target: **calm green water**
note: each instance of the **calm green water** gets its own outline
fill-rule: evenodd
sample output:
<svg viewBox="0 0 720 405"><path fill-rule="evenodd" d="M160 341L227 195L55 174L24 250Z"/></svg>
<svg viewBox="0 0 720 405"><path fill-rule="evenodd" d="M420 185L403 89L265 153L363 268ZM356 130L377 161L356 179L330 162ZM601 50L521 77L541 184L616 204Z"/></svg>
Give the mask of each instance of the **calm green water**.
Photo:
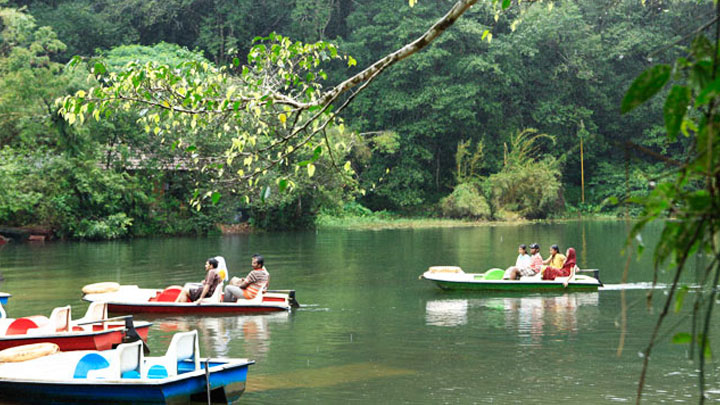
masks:
<svg viewBox="0 0 720 405"><path fill-rule="evenodd" d="M229 237L156 239L103 243L59 243L7 245L0 249L0 270L6 279L0 289L14 294L6 309L11 317L50 313L51 307L72 304L76 318L88 307L80 298L82 285L105 280L154 288L202 279L205 258L223 254L233 276L248 272L251 253L263 253L275 289L294 288L303 307L295 312L263 316L154 318L149 343L154 353L163 353L174 330L200 329L202 355L248 357L258 361L251 369L248 390L240 402L252 403L460 403L599 403L633 401L642 361L638 354L645 346L662 304L663 290L658 290L653 308L645 307L645 284L653 279L649 252L640 260L632 260L628 284L619 286L626 257L620 254L626 233L624 222L567 223L444 229L364 231L328 231L248 235ZM446 293L417 278L430 265L458 265L471 272L514 264L518 243L540 242L544 256L551 243L576 247L581 266L601 269L601 278L609 287L599 292L556 295ZM670 345L670 332L655 349L645 397L649 403L697 401L696 368L686 360L686 346ZM619 324L623 296L629 307L623 355L615 355L621 335ZM714 361L710 363L709 388L714 399L720 399L720 386ZM655 243L659 228L642 235L647 246ZM683 321L680 314L671 316L668 325ZM661 282L668 282L669 273L661 274Z"/></svg>

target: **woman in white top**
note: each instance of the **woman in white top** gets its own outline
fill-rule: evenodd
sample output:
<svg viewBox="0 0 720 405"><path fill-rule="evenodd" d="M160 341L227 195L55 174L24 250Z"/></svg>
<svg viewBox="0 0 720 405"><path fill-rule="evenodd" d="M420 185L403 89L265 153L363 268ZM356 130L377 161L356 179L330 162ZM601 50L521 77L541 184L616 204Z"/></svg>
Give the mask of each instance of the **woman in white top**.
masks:
<svg viewBox="0 0 720 405"><path fill-rule="evenodd" d="M503 279L508 280L516 278L519 273L520 269L529 268L531 264L531 257L527 253L527 248L525 244L521 244L518 248L518 255L515 266L509 267L505 272Z"/></svg>

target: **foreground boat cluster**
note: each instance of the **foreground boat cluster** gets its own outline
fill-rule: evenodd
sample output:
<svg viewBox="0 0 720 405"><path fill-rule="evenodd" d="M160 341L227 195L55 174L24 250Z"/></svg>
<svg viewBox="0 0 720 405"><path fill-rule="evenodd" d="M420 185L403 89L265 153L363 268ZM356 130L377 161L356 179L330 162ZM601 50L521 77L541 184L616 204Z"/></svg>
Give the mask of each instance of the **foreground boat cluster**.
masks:
<svg viewBox="0 0 720 405"><path fill-rule="evenodd" d="M144 313L174 314L178 315L199 314L257 313L287 311L299 307L293 290L273 290L261 292L253 299L223 302L222 285L209 297L195 303L175 302L182 288L177 286L156 289L106 282L85 286L83 299L91 303L84 316L73 321L70 306L54 308L49 316L38 315L20 318L8 318L0 305L0 398L26 403L70 402L107 403L230 403L238 399L245 390L249 366L255 361L242 358L200 358L197 330L174 335L164 356L148 357L147 338L151 323L133 320L133 314ZM419 277L431 282L444 290L517 291L577 291L596 290L602 285L595 270L579 270L569 277L559 277L554 280L542 280L538 277L522 277L518 280L503 280L503 269L492 269L482 273L465 273L459 266L433 266ZM5 304L12 295L0 292L0 304ZM576 274L581 272L592 272L593 276ZM109 312L123 316L109 317Z"/></svg>

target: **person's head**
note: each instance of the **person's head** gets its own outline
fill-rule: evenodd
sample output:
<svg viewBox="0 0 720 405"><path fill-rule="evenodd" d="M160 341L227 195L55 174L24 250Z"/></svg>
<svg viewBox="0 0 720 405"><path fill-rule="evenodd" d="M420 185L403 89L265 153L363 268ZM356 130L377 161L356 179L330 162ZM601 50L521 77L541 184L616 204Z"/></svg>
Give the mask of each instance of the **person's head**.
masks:
<svg viewBox="0 0 720 405"><path fill-rule="evenodd" d="M521 254L527 254L527 248L525 244L520 244L518 248L518 253Z"/></svg>
<svg viewBox="0 0 720 405"><path fill-rule="evenodd" d="M550 254L553 255L558 254L559 252L559 246L556 244L552 244L550 248Z"/></svg>
<svg viewBox="0 0 720 405"><path fill-rule="evenodd" d="M256 254L252 256L252 267L256 269L261 269L264 265L264 257L258 254Z"/></svg>
<svg viewBox="0 0 720 405"><path fill-rule="evenodd" d="M215 269L218 267L219 263L217 259L213 258L210 258L206 260L206 269L215 268Z"/></svg>
<svg viewBox="0 0 720 405"><path fill-rule="evenodd" d="M536 243L532 243L530 246L530 253L534 255L538 253L540 249L540 246Z"/></svg>

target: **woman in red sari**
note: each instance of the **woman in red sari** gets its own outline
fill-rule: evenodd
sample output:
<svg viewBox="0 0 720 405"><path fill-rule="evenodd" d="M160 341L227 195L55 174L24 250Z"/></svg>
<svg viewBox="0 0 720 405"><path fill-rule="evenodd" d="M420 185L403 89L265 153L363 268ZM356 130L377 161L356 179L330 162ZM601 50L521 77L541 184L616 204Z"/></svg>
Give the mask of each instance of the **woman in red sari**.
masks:
<svg viewBox="0 0 720 405"><path fill-rule="evenodd" d="M543 280L553 280L558 277L568 277L574 275L574 272L576 264L576 254L575 249L571 247L567 249L566 256L566 260L561 268L547 267L544 269L542 277Z"/></svg>

